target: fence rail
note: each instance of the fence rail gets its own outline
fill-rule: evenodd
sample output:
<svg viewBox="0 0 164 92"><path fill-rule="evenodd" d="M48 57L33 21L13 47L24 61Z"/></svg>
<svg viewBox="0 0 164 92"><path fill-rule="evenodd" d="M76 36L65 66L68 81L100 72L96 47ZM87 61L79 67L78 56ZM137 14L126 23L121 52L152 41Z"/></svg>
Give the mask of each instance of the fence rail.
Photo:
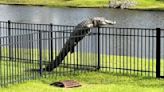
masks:
<svg viewBox="0 0 164 92"><path fill-rule="evenodd" d="M25 80L36 79L40 77L59 76L70 73L72 74L90 71L97 71L119 73L128 75L132 75L152 77L162 78L164 75L164 49L162 48L164 45L164 30L159 28L154 29L136 28L125 28L105 27L91 28L89 33L73 48L68 46L66 51L74 51L74 53L68 53L60 65L51 72L47 72L43 69L54 60L55 60L64 46L68 39L70 39L70 35L74 30L74 26L57 25L49 24L41 24L19 23L9 21L7 22L0 21L0 86L3 87L9 84L24 82ZM73 36L71 37L77 39L85 35L81 34L81 35ZM79 31L83 32L82 28Z"/></svg>

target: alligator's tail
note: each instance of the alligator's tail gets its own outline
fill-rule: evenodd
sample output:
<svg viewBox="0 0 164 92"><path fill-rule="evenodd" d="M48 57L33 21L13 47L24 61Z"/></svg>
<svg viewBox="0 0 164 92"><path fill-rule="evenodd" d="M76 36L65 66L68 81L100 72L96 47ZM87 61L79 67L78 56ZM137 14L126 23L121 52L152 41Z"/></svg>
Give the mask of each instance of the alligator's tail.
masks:
<svg viewBox="0 0 164 92"><path fill-rule="evenodd" d="M72 49L76 46L72 43L75 43L70 41L73 41L69 39L64 46L58 55L55 59L56 60L54 60L48 64L44 70L47 71L51 71L55 68L59 66L62 62L64 59L66 55L67 57L67 55L71 50L72 52L71 48Z"/></svg>

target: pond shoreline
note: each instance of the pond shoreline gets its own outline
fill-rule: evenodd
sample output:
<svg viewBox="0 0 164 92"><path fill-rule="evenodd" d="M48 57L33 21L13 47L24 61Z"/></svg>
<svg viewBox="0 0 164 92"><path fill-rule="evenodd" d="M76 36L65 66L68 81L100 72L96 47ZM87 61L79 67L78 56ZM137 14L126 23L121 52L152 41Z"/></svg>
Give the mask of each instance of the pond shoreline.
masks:
<svg viewBox="0 0 164 92"><path fill-rule="evenodd" d="M36 6L43 7L47 7L58 8L56 7L61 8L110 8L107 6L70 6L64 5L66 6L62 5L64 6L56 5L51 5L37 4L20 4L6 3L0 3L0 5L11 5L24 6ZM126 8L125 10L131 10L144 11L164 11L164 8L141 8L134 7L130 8ZM121 9L119 8L112 8L115 9Z"/></svg>

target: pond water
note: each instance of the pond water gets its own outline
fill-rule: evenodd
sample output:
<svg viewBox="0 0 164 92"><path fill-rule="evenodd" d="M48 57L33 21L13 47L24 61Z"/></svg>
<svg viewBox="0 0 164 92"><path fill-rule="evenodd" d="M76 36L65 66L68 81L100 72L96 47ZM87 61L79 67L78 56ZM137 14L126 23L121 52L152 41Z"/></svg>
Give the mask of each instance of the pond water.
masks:
<svg viewBox="0 0 164 92"><path fill-rule="evenodd" d="M114 20L118 23L113 27L133 28L156 28L158 27L164 29L164 12L160 11L146 11L126 10L117 9L99 8L57 8L29 6L22 6L0 5L0 21L5 21L10 20L15 22L36 23L43 24L47 24L51 23L59 25L75 25L84 20L88 18L96 16L100 16L105 17L112 20ZM121 38L109 37L101 37L102 40L103 38L105 43L101 43L101 48L108 48L105 50L107 50L106 54L114 54L128 56L133 55L133 56L154 58L155 54L155 49L156 45L154 44L156 40L144 38L146 40L142 41L140 40L142 39L136 40L133 37L132 40L128 40L132 37L127 38L125 37L123 44L125 44L125 47L119 43L117 42L122 42ZM92 40L92 46L97 45L97 37L93 37L93 38L89 40ZM91 46L89 47L93 50L90 52L97 52L97 47L93 47ZM130 49L135 52L131 52L128 51L128 47L134 47L134 48ZM86 47L84 46L88 44L84 44L83 51L87 51ZM115 53L108 52L114 50L112 49L116 49ZM134 51L140 50L142 52L136 52ZM101 52L104 52L104 49L101 49ZM162 43L163 45L160 46L164 46L164 41ZM59 44L59 47L62 47L61 44ZM164 56L164 54L162 51L162 56ZM108 46L109 48L105 47L102 46ZM90 39L86 37L85 39ZM145 49L148 48L146 52ZM110 47L114 46L111 49ZM142 53L146 53L147 54L142 54ZM112 44L113 42L114 40L114 44ZM139 43L135 42L139 41ZM3 32L1 35L2 36ZM148 42L150 43L145 43Z"/></svg>
<svg viewBox="0 0 164 92"><path fill-rule="evenodd" d="M98 16L106 17L106 18L117 21L117 25L114 26L119 27L126 27L145 28L155 28L157 27L164 28L164 12L160 11L144 11L126 10L117 9L99 8L56 8L29 6L22 6L0 5L0 21L5 21L10 20L15 22L19 22L38 23L42 23L47 24L49 23L67 25L75 25L83 20L84 20L91 17Z"/></svg>

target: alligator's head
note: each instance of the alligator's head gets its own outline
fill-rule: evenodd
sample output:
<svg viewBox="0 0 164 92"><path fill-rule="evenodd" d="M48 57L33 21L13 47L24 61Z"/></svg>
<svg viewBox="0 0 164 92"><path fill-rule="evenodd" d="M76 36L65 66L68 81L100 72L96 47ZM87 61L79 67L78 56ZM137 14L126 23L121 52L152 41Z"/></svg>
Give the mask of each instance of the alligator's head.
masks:
<svg viewBox="0 0 164 92"><path fill-rule="evenodd" d="M90 19L92 22L92 24L88 24L87 27L96 27L104 25L113 25L117 23L114 21L109 20L103 17L95 17Z"/></svg>

